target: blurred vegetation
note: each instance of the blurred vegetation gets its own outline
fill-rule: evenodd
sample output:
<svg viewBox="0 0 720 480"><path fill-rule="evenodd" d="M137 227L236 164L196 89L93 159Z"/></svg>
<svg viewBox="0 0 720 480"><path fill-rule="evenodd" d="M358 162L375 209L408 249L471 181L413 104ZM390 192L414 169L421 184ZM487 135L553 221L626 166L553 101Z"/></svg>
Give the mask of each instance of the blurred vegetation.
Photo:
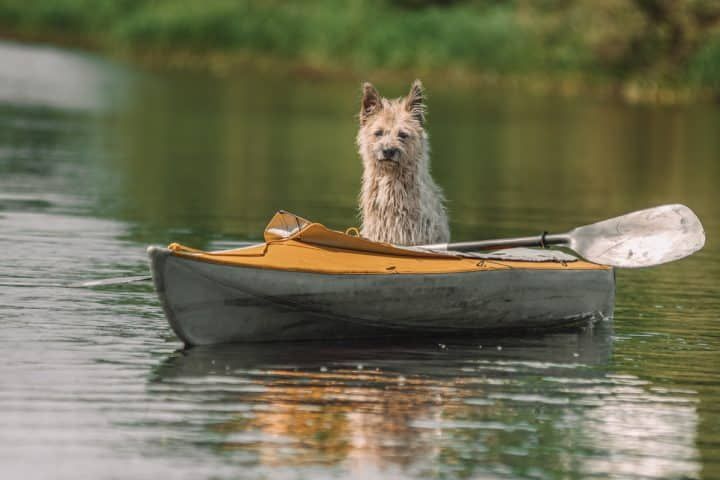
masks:
<svg viewBox="0 0 720 480"><path fill-rule="evenodd" d="M0 0L0 36L72 41L107 50L150 55L175 51L192 52L198 59L210 53L271 56L317 67L358 70L381 69L453 70L491 75L574 75L635 85L693 88L720 91L720 0L306 0L294 2L287 0L41 0Z"/></svg>

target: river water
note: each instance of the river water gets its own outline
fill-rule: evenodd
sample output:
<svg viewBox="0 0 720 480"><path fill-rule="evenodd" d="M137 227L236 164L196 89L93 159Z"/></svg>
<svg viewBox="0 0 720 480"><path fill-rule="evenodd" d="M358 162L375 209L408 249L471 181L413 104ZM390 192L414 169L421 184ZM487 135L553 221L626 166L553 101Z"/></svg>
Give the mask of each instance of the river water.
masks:
<svg viewBox="0 0 720 480"><path fill-rule="evenodd" d="M353 146L359 81L294 77L261 71L221 79L198 72L145 70L66 50L0 43L0 466L4 478L266 478L270 479L377 478L599 478L720 479L720 196L720 106L632 107L608 101L535 97L512 91L428 85L434 175L448 196L454 240L559 231L655 204L678 202L691 206L706 225L706 249L684 261L651 269L617 272L617 305L614 319L587 330L514 338L434 339L216 347L184 350L167 325L150 284L142 283L90 289L66 287L70 282L147 273L145 245L178 241L200 248L222 248L257 238L274 210L284 208L336 228L355 225L360 166ZM392 97L404 93L406 84L379 85Z"/></svg>

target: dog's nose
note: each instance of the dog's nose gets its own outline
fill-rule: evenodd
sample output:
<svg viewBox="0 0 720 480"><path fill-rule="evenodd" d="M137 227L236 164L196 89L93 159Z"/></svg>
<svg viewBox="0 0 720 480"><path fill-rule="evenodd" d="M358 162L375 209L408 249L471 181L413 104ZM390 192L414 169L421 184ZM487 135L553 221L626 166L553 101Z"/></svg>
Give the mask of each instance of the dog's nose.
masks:
<svg viewBox="0 0 720 480"><path fill-rule="evenodd" d="M384 158L388 159L392 159L393 158L399 153L399 149L397 148L387 148L382 151Z"/></svg>

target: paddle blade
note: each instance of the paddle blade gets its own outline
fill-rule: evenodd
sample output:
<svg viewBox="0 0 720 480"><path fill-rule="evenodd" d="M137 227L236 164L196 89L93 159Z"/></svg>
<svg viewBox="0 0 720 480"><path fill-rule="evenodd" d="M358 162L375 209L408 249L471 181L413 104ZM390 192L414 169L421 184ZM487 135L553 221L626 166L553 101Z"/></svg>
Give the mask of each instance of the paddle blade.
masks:
<svg viewBox="0 0 720 480"><path fill-rule="evenodd" d="M693 211L684 205L671 204L634 212L622 216L577 228L569 233L570 247L586 259L595 263L618 267L631 268L647 267L669 262L683 258L701 249L705 242L705 234L701 223Z"/></svg>

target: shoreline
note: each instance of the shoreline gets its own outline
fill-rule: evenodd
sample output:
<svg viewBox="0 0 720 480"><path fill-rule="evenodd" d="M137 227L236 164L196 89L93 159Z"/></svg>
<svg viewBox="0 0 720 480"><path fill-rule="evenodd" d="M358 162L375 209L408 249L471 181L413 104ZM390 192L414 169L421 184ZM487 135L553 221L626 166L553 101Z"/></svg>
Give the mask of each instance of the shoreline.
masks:
<svg viewBox="0 0 720 480"><path fill-rule="evenodd" d="M490 87L538 96L582 97L619 101L630 104L667 106L700 103L716 103L720 101L720 92L711 88L642 79L625 80L597 74L577 72L556 73L534 72L523 74L495 73L461 66L448 65L440 68L368 68L362 72L356 67L349 65L337 67L326 62L294 58L284 58L279 55L243 49L227 50L147 47L143 49L139 47L109 47L91 36L4 30L0 34L0 41L4 41L72 49L101 56L151 70L173 70L205 72L218 77L231 78L249 69L261 72L312 80L373 78L377 81L391 81L399 76L405 78L420 77L430 82L441 82L451 86L469 88Z"/></svg>

